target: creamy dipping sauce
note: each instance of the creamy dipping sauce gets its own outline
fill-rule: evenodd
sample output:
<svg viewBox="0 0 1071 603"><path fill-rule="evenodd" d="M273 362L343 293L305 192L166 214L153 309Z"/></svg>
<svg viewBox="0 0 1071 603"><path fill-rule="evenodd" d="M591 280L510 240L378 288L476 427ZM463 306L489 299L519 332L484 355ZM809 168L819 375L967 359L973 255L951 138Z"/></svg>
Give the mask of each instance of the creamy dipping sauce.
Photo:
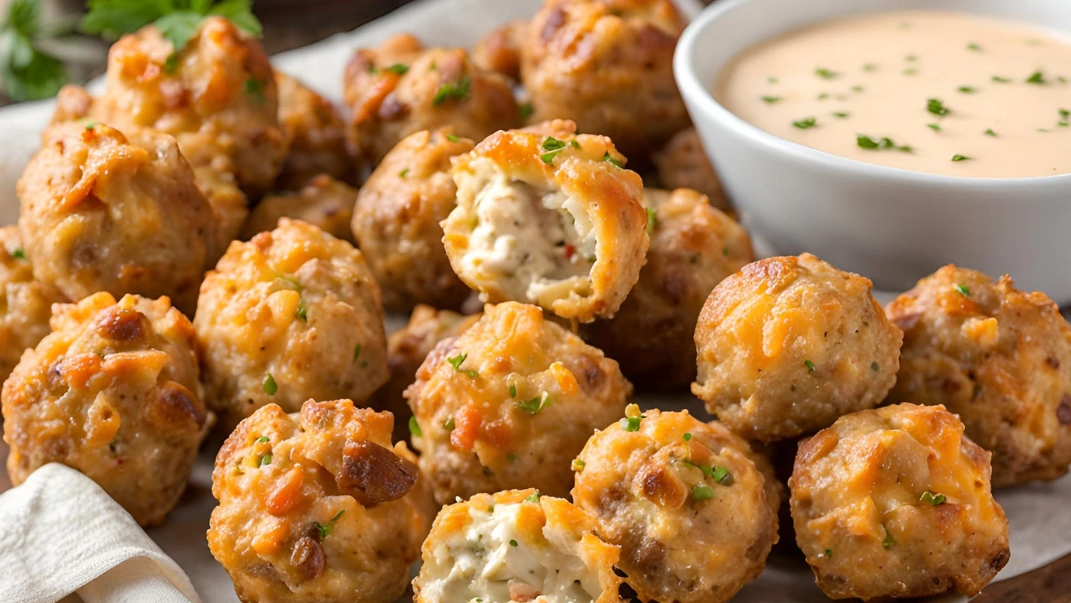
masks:
<svg viewBox="0 0 1071 603"><path fill-rule="evenodd" d="M798 143L844 157L914 171L966 177L999 178L1033 177L1071 173L1071 44L1037 28L974 15L928 11L899 11L847 17L792 32L745 50L723 70L714 86L714 97L731 112L763 130Z"/></svg>

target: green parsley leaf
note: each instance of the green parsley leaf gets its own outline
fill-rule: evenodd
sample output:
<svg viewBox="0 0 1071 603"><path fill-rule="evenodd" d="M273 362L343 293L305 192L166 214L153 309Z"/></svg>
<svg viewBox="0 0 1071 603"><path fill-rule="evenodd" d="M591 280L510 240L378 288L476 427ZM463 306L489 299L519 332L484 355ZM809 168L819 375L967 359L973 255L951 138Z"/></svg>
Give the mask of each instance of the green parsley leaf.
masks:
<svg viewBox="0 0 1071 603"><path fill-rule="evenodd" d="M914 68L910 68L903 70L903 74L908 76L912 76L918 74L918 70Z"/></svg>
<svg viewBox="0 0 1071 603"><path fill-rule="evenodd" d="M399 177L404 179L410 171L410 168L407 167L405 168L399 172Z"/></svg>
<svg viewBox="0 0 1071 603"><path fill-rule="evenodd" d="M325 524L321 525L319 522L314 522L314 527L321 541L331 534L335 525L339 519L344 513L346 509L342 509L330 520Z"/></svg>
<svg viewBox="0 0 1071 603"><path fill-rule="evenodd" d="M537 396L525 401L519 401L514 403L516 408L529 414L534 415L538 413L544 408L550 405L551 401L548 393L544 391L540 396Z"/></svg>
<svg viewBox="0 0 1071 603"><path fill-rule="evenodd" d="M10 255L13 259L20 260L25 260L27 257L25 252L23 248L17 248L11 252Z"/></svg>
<svg viewBox="0 0 1071 603"><path fill-rule="evenodd" d="M1071 110L1060 108L1058 111L1062 121L1063 120L1065 121L1071 118Z"/></svg>
<svg viewBox="0 0 1071 603"><path fill-rule="evenodd" d="M447 134L446 137L448 141L453 142L457 142L460 140L459 137L453 134Z"/></svg>
<svg viewBox="0 0 1071 603"><path fill-rule="evenodd" d="M782 97L778 96L763 96L762 99L765 103L770 104L774 104L782 100Z"/></svg>
<svg viewBox="0 0 1071 603"><path fill-rule="evenodd" d="M831 549L825 549L824 554L826 557L831 559L833 557L833 553Z"/></svg>
<svg viewBox="0 0 1071 603"><path fill-rule="evenodd" d="M941 100L934 98L932 98L927 100L927 110L931 113L940 116L946 116L952 111L945 106Z"/></svg>
<svg viewBox="0 0 1071 603"><path fill-rule="evenodd" d="M862 92L865 90L864 86L856 85L851 87L852 90L856 92Z"/></svg>
<svg viewBox="0 0 1071 603"><path fill-rule="evenodd" d="M38 49L38 40L43 36L39 23L41 3L37 0L13 0L8 7L7 13L0 27L0 86L11 99L18 101L40 99L55 95L68 79L66 68L59 59Z"/></svg>
<svg viewBox="0 0 1071 603"><path fill-rule="evenodd" d="M511 382L508 385L508 391L511 398L516 398L517 392L517 388L515 384Z"/></svg>
<svg viewBox="0 0 1071 603"><path fill-rule="evenodd" d="M516 461L516 454L512 452L508 453L507 453L506 457L508 461L512 463L512 462Z"/></svg>
<svg viewBox="0 0 1071 603"><path fill-rule="evenodd" d="M1000 83L1012 83L1013 79L995 75L991 78L993 82Z"/></svg>
<svg viewBox="0 0 1071 603"><path fill-rule="evenodd" d="M870 63L868 63L863 65L862 69L866 72L871 72L875 70L876 70L877 65Z"/></svg>
<svg viewBox="0 0 1071 603"><path fill-rule="evenodd" d="M981 51L982 49L980 45L972 42L967 45L967 49L975 51Z"/></svg>
<svg viewBox="0 0 1071 603"><path fill-rule="evenodd" d="M453 417L449 417L443 424L443 429L447 431L453 431L456 425Z"/></svg>
<svg viewBox="0 0 1071 603"><path fill-rule="evenodd" d="M98 125L98 121L90 121L86 123L85 128L88 131L92 131L95 126Z"/></svg>
<svg viewBox="0 0 1071 603"><path fill-rule="evenodd" d="M814 363L812 361L808 360L804 360L804 364L808 370L809 373L813 373L816 371L816 367Z"/></svg>
<svg viewBox="0 0 1071 603"><path fill-rule="evenodd" d="M968 286L961 284L956 284L952 288L962 295L969 297L970 295L970 290Z"/></svg>
<svg viewBox="0 0 1071 603"><path fill-rule="evenodd" d="M696 500L708 500L714 498L714 491L710 486L704 483L699 483L694 486L693 491L693 498Z"/></svg>
<svg viewBox="0 0 1071 603"><path fill-rule="evenodd" d="M643 417L645 416L641 415L636 417L628 417L621 419L620 424L624 428L626 432L635 432L639 430L640 424Z"/></svg>
<svg viewBox="0 0 1071 603"><path fill-rule="evenodd" d="M586 465L584 461L578 458L572 461L571 468L574 472L578 471L582 471Z"/></svg>
<svg viewBox="0 0 1071 603"><path fill-rule="evenodd" d="M254 442L265 443L269 442L269 438L266 436L259 436Z"/></svg>
<svg viewBox="0 0 1071 603"><path fill-rule="evenodd" d="M883 540L882 545L884 549L888 550L892 547L895 542L892 535L889 531L887 527L883 526L885 530L886 534L885 538Z"/></svg>
<svg viewBox="0 0 1071 603"><path fill-rule="evenodd" d="M546 152L540 155L542 161L547 164L551 164L556 156L567 147L567 143L552 136L549 136L542 142L541 147Z"/></svg>
<svg viewBox="0 0 1071 603"><path fill-rule="evenodd" d="M932 124L927 124L927 127L935 131L941 131L942 129L940 125L936 123L930 123Z"/></svg>
<svg viewBox="0 0 1071 603"><path fill-rule="evenodd" d="M520 116L522 120L526 120L531 117L534 113L534 106L532 102L526 102L520 106Z"/></svg>
<svg viewBox="0 0 1071 603"><path fill-rule="evenodd" d="M955 162L970 160L971 158L967 156L959 154L957 154L952 157L952 161Z"/></svg>
<svg viewBox="0 0 1071 603"><path fill-rule="evenodd" d="M983 133L988 136L995 137L997 136L997 134L994 130L990 129L988 129Z"/></svg>
<svg viewBox="0 0 1071 603"><path fill-rule="evenodd" d="M622 168L624 167L624 164L620 161L616 159L607 151L603 156L602 161L608 162L615 166L615 167Z"/></svg>
<svg viewBox="0 0 1071 603"><path fill-rule="evenodd" d="M967 94L973 94L977 92L975 88L968 86L961 86L956 89L960 92Z"/></svg>
<svg viewBox="0 0 1071 603"><path fill-rule="evenodd" d="M825 79L832 79L836 78L839 74L826 68L818 67L814 70L816 75Z"/></svg>
<svg viewBox="0 0 1071 603"><path fill-rule="evenodd" d="M304 322L308 322L308 309L306 304L303 298L299 300L296 312L297 317Z"/></svg>
<svg viewBox="0 0 1071 603"><path fill-rule="evenodd" d="M512 547L517 547L518 545L517 541L513 539L512 538L509 542L509 545Z"/></svg>
<svg viewBox="0 0 1071 603"><path fill-rule="evenodd" d="M265 101L262 82L254 78L250 77L245 82L243 86L243 92L247 95L251 96L257 105L263 105Z"/></svg>
<svg viewBox="0 0 1071 603"><path fill-rule="evenodd" d="M768 77L767 79L768 83L773 84L779 83L779 79L776 77Z"/></svg>
<svg viewBox="0 0 1071 603"><path fill-rule="evenodd" d="M179 52L186 47L187 42L196 34L205 16L195 12L183 10L163 15L154 21L154 25L158 28L162 36L170 42L175 52ZM246 86L248 91L248 80Z"/></svg>
<svg viewBox="0 0 1071 603"><path fill-rule="evenodd" d="M417 422L415 417L410 416L408 423L408 428L411 434L416 437L422 437L423 435L422 431Z"/></svg>
<svg viewBox="0 0 1071 603"><path fill-rule="evenodd" d="M692 438L692 434L690 433L686 433L683 435L683 439L686 441L690 441Z"/></svg>
<svg viewBox="0 0 1071 603"><path fill-rule="evenodd" d="M830 97L829 93L821 93L815 98L818 100L824 100L829 98Z"/></svg>
<svg viewBox="0 0 1071 603"><path fill-rule="evenodd" d="M438 106L447 100L462 101L468 98L470 92L471 82L468 76L464 76L458 82L443 82L440 86L433 100L433 106Z"/></svg>
<svg viewBox="0 0 1071 603"><path fill-rule="evenodd" d="M729 486L734 483L734 479L731 473L724 467L714 467L711 476L716 482L722 485Z"/></svg>
<svg viewBox="0 0 1071 603"><path fill-rule="evenodd" d="M942 494L935 494L929 491L925 491L920 498L921 502L934 506L938 506L945 503L947 501L947 497Z"/></svg>
<svg viewBox="0 0 1071 603"><path fill-rule="evenodd" d="M362 345L358 343L355 347L352 362L356 362L360 356L362 351Z"/></svg>
<svg viewBox="0 0 1071 603"><path fill-rule="evenodd" d="M448 357L447 362L454 367L455 371L461 373L465 374L474 379L477 377L478 373L476 370L461 370L461 366L467 358L467 353L462 353L453 357Z"/></svg>
<svg viewBox="0 0 1071 603"><path fill-rule="evenodd" d="M799 120L793 122L793 126L800 129L808 129L817 126L817 119L814 117L810 117Z"/></svg>
<svg viewBox="0 0 1071 603"><path fill-rule="evenodd" d="M918 56L914 55L909 55L905 56L904 60L908 62L913 62L917 61Z"/></svg>
<svg viewBox="0 0 1071 603"><path fill-rule="evenodd" d="M656 229L658 225L658 219L656 210L651 208L645 208L646 213L647 217L647 232L649 236L653 234Z"/></svg>
<svg viewBox="0 0 1071 603"><path fill-rule="evenodd" d="M833 112L832 115L838 118L847 118L851 115L847 112Z"/></svg>
<svg viewBox="0 0 1071 603"><path fill-rule="evenodd" d="M410 68L406 65L398 63L386 67L383 71L394 74L399 75L403 75L407 73Z"/></svg>
<svg viewBox="0 0 1071 603"><path fill-rule="evenodd" d="M278 390L278 385L273 376L269 373L262 383L262 389L267 395L272 396L276 394Z"/></svg>
<svg viewBox="0 0 1071 603"><path fill-rule="evenodd" d="M540 492L537 488L533 494L523 500L526 502L538 503L540 498Z"/></svg>
<svg viewBox="0 0 1071 603"><path fill-rule="evenodd" d="M1041 85L1044 85L1045 83L1044 75L1042 71L1035 71L1030 77L1026 79L1026 83Z"/></svg>
<svg viewBox="0 0 1071 603"><path fill-rule="evenodd" d="M272 454L268 453L261 456L258 460L258 467L262 467L270 465L273 459Z"/></svg>
<svg viewBox="0 0 1071 603"><path fill-rule="evenodd" d="M262 26L253 14L251 0L193 0L185 1L163 0L144 1L140 0L88 0L87 5L88 10L79 27L86 33L102 35L107 38L115 39L124 34L133 32L150 23L155 24L164 36L172 42L175 52L180 52L207 16L220 16L229 20L239 29L254 37L262 36Z"/></svg>

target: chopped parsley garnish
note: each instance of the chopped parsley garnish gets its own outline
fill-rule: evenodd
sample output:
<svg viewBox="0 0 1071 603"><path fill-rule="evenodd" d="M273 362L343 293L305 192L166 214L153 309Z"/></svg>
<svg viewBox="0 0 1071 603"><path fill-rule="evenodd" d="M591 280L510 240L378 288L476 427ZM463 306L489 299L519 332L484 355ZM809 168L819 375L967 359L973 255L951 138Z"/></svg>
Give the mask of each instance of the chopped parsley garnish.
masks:
<svg viewBox="0 0 1071 603"><path fill-rule="evenodd" d="M511 382L510 382L508 386L508 391L511 398L515 398L517 395L517 389L515 384Z"/></svg>
<svg viewBox="0 0 1071 603"><path fill-rule="evenodd" d="M1013 79L995 75L991 78L993 82L1000 83L1012 83Z"/></svg>
<svg viewBox="0 0 1071 603"><path fill-rule="evenodd" d="M860 85L856 85L851 87L852 90L856 92L862 92L866 89L862 86Z"/></svg>
<svg viewBox="0 0 1071 603"><path fill-rule="evenodd" d="M586 465L584 461L580 459L573 459L571 466L572 471L582 471Z"/></svg>
<svg viewBox="0 0 1071 603"><path fill-rule="evenodd" d="M514 462L517 458L515 453L511 452L507 453L506 457L509 462Z"/></svg>
<svg viewBox="0 0 1071 603"><path fill-rule="evenodd" d="M930 123L932 124L927 124L927 127L935 131L941 131L942 129L940 125L936 123Z"/></svg>
<svg viewBox="0 0 1071 603"><path fill-rule="evenodd" d="M866 135L859 134L857 137L857 146L864 149L871 150L877 150L894 149L908 153L913 152L913 148L909 146L898 146L891 139L884 137L876 140Z"/></svg>
<svg viewBox="0 0 1071 603"><path fill-rule="evenodd" d="M455 370L457 372L465 374L474 379L477 377L478 373L476 370L463 370L460 368L467 358L467 353L462 353L453 357L448 357L447 361Z"/></svg>
<svg viewBox="0 0 1071 603"><path fill-rule="evenodd" d="M526 102L520 106L520 116L522 120L526 120L531 117L534 113L534 106L532 102Z"/></svg>
<svg viewBox="0 0 1071 603"><path fill-rule="evenodd" d="M92 131L95 126L98 125L98 121L90 121L86 123L85 128L88 131Z"/></svg>
<svg viewBox="0 0 1071 603"><path fill-rule="evenodd" d="M704 483L698 483L693 489L693 498L697 500L708 500L714 498L714 490L708 485Z"/></svg>
<svg viewBox="0 0 1071 603"><path fill-rule="evenodd" d="M457 82L445 82L441 84L433 100L433 106L438 106L447 100L463 101L469 96L471 83L468 76L465 76Z"/></svg>
<svg viewBox="0 0 1071 603"><path fill-rule="evenodd" d="M692 438L692 434L690 433L685 433L683 436L684 441L690 441Z"/></svg>
<svg viewBox="0 0 1071 603"><path fill-rule="evenodd" d="M407 73L410 69L407 65L401 64L393 64L383 69L383 71L399 75L403 75Z"/></svg>
<svg viewBox="0 0 1071 603"><path fill-rule="evenodd" d="M325 524L321 525L319 522L314 522L314 527L321 541L331 534L335 525L339 519L344 513L346 509L342 509L330 520Z"/></svg>
<svg viewBox="0 0 1071 603"><path fill-rule="evenodd" d="M518 545L517 541L513 539L512 538L509 542L509 545L513 547L517 547Z"/></svg>
<svg viewBox="0 0 1071 603"><path fill-rule="evenodd" d="M957 284L953 286L954 290L963 295L969 297L970 295L970 290L968 286L961 284Z"/></svg>
<svg viewBox="0 0 1071 603"><path fill-rule="evenodd" d="M825 93L821 93L815 98L818 100L824 100L829 98L831 94L823 92Z"/></svg>
<svg viewBox="0 0 1071 603"><path fill-rule="evenodd" d="M443 424L443 429L447 431L453 431L456 425L453 417L449 417Z"/></svg>
<svg viewBox="0 0 1071 603"><path fill-rule="evenodd" d="M831 559L833 555L833 553L831 549L824 549L824 554L826 557Z"/></svg>
<svg viewBox="0 0 1071 603"><path fill-rule="evenodd" d="M908 62L913 62L917 61L918 56L914 55L909 55L905 56L904 60Z"/></svg>
<svg viewBox="0 0 1071 603"><path fill-rule="evenodd" d="M243 89L243 93L252 97L257 105L261 105L264 103L263 82L251 77L244 82Z"/></svg>
<svg viewBox="0 0 1071 603"><path fill-rule="evenodd" d="M10 251L10 255L13 259L20 260L25 260L27 256L23 248L17 248L11 252Z"/></svg>
<svg viewBox="0 0 1071 603"><path fill-rule="evenodd" d="M946 116L952 111L945 106L941 100L934 98L932 98L927 100L927 110L931 113L940 116Z"/></svg>
<svg viewBox="0 0 1071 603"><path fill-rule="evenodd" d="M884 530L885 528L886 535L882 543L883 548L887 550L891 548L895 542L890 531L889 531L887 527L883 526Z"/></svg>
<svg viewBox="0 0 1071 603"><path fill-rule="evenodd" d="M446 134L446 137L448 141L453 142L457 142L460 140L459 137L453 134Z"/></svg>
<svg viewBox="0 0 1071 603"><path fill-rule="evenodd" d="M540 157L543 162L547 164L551 164L558 153L565 149L567 145L564 141L557 139L552 136L548 136L541 145L541 147L545 152Z"/></svg>
<svg viewBox="0 0 1071 603"><path fill-rule="evenodd" d="M540 499L540 492L537 488L533 494L523 500L526 502L538 503Z"/></svg>
<svg viewBox="0 0 1071 603"><path fill-rule="evenodd" d="M828 79L832 79L837 77L838 73L822 67L818 67L815 71L816 75L823 78Z"/></svg>
<svg viewBox="0 0 1071 603"><path fill-rule="evenodd" d="M779 83L779 79L775 77L768 77L767 79L768 83L773 84Z"/></svg>
<svg viewBox="0 0 1071 603"><path fill-rule="evenodd" d="M602 161L608 162L615 166L615 167L622 168L624 167L624 164L620 161L616 159L607 151L603 156Z"/></svg>
<svg viewBox="0 0 1071 603"><path fill-rule="evenodd" d="M308 322L308 309L304 299L300 299L296 311L296 316L304 322Z"/></svg>
<svg viewBox="0 0 1071 603"><path fill-rule="evenodd" d="M762 99L765 103L770 104L774 104L782 100L782 97L778 96L763 96Z"/></svg>
<svg viewBox="0 0 1071 603"><path fill-rule="evenodd" d="M361 354L362 350L362 345L358 343L355 347L352 360L353 362L357 362Z"/></svg>
<svg viewBox="0 0 1071 603"><path fill-rule="evenodd" d="M1071 110L1062 108L1058 110L1061 120L1066 121L1071 118Z"/></svg>
<svg viewBox="0 0 1071 603"><path fill-rule="evenodd" d="M519 401L514 403L515 407L529 414L534 415L540 412L541 410L550 405L551 401L548 393L544 391L540 396L537 396L525 401Z"/></svg>
<svg viewBox="0 0 1071 603"><path fill-rule="evenodd" d="M934 506L939 506L947 501L947 497L942 494L935 494L929 491L925 491L920 498L921 502Z"/></svg>
<svg viewBox="0 0 1071 603"><path fill-rule="evenodd" d="M816 371L816 367L814 363L812 361L808 360L804 360L804 364L808 370L809 373L813 373Z"/></svg>
<svg viewBox="0 0 1071 603"><path fill-rule="evenodd" d="M645 208L646 213L647 217L647 231L649 236L653 234L656 229L658 225L658 219L656 210L651 208Z"/></svg>
<svg viewBox="0 0 1071 603"><path fill-rule="evenodd" d="M799 120L793 122L793 126L800 129L808 129L817 126L817 121L815 117L810 117Z"/></svg>
<svg viewBox="0 0 1071 603"><path fill-rule="evenodd" d="M410 168L406 167L408 168L405 168L399 172L399 177L404 179L410 171Z"/></svg>
<svg viewBox="0 0 1071 603"><path fill-rule="evenodd" d="M1030 77L1026 79L1026 83L1042 85L1046 84L1044 77L1043 71L1035 71Z"/></svg>
<svg viewBox="0 0 1071 603"><path fill-rule="evenodd" d="M959 154L955 154L952 158L953 163L954 162L959 162L964 161L972 159L971 158L967 156Z"/></svg>
<svg viewBox="0 0 1071 603"><path fill-rule="evenodd" d="M262 383L262 389L267 395L272 396L276 394L278 390L278 385L273 376L269 373Z"/></svg>
<svg viewBox="0 0 1071 603"><path fill-rule="evenodd" d="M981 51L982 49L980 45L972 42L967 45L967 49L975 51Z"/></svg>
<svg viewBox="0 0 1071 603"><path fill-rule="evenodd" d="M978 91L974 88L969 86L961 86L956 89L960 92L967 94L973 94Z"/></svg>
<svg viewBox="0 0 1071 603"><path fill-rule="evenodd" d="M832 115L838 118L847 118L851 115L847 112L833 112Z"/></svg>
<svg viewBox="0 0 1071 603"><path fill-rule="evenodd" d="M620 424L624 428L626 432L635 432L639 430L641 421L644 416L640 415L642 416L628 417L621 419Z"/></svg>
<svg viewBox="0 0 1071 603"><path fill-rule="evenodd" d="M408 423L408 427L411 435L418 437L422 437L423 435L422 431L419 425L414 417L410 417Z"/></svg>
<svg viewBox="0 0 1071 603"><path fill-rule="evenodd" d="M914 68L910 68L903 70L902 74L906 75L911 76L918 74L918 70Z"/></svg>
<svg viewBox="0 0 1071 603"><path fill-rule="evenodd" d="M863 65L862 69L866 72L871 72L875 70L876 69L876 65L871 63L868 63Z"/></svg>
<svg viewBox="0 0 1071 603"><path fill-rule="evenodd" d="M265 436L260 436L254 441L260 443L265 443L269 442L269 437Z"/></svg>
<svg viewBox="0 0 1071 603"><path fill-rule="evenodd" d="M267 453L259 457L258 462L258 466L261 467L267 466L271 464L273 458L271 453Z"/></svg>
<svg viewBox="0 0 1071 603"><path fill-rule="evenodd" d="M983 133L988 136L995 137L997 136L997 134L994 130L990 129L988 129Z"/></svg>

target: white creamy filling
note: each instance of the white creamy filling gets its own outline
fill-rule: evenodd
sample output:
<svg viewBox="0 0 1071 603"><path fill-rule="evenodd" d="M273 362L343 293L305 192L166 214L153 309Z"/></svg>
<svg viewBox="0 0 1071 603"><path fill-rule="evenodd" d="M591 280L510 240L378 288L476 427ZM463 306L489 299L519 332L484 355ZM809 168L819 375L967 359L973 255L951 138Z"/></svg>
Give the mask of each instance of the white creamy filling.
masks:
<svg viewBox="0 0 1071 603"><path fill-rule="evenodd" d="M510 603L514 601L535 601L543 603L590 603L598 597L601 587L596 576L590 574L582 560L565 551L571 543L557 542L544 536L533 542L526 540L517 527L520 504L495 505L493 512L474 508L469 512L473 520L468 529L459 533L452 539L441 542L432 554L438 566L451 569L445 577L422 588L428 600L448 602Z"/></svg>

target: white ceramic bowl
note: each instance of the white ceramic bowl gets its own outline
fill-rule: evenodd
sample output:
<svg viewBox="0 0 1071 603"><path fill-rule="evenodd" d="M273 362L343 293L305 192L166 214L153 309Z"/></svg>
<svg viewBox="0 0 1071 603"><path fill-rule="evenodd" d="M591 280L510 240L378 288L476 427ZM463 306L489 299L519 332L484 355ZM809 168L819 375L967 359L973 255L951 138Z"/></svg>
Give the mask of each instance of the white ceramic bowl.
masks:
<svg viewBox="0 0 1071 603"><path fill-rule="evenodd" d="M1071 304L1071 175L1013 179L981 179L931 175L870 164L829 154L774 136L738 118L715 100L708 90L725 64L741 51L774 35L813 23L847 15L906 9L950 10L1000 17L1071 33L1071 3L1066 0L719 0L694 20L681 37L674 60L675 75L695 125L725 187L749 225L779 254L813 253L839 267L870 277L880 289L898 291L911 287L921 277L950 262L994 275L1010 274L1022 290L1042 290L1061 305Z"/></svg>

